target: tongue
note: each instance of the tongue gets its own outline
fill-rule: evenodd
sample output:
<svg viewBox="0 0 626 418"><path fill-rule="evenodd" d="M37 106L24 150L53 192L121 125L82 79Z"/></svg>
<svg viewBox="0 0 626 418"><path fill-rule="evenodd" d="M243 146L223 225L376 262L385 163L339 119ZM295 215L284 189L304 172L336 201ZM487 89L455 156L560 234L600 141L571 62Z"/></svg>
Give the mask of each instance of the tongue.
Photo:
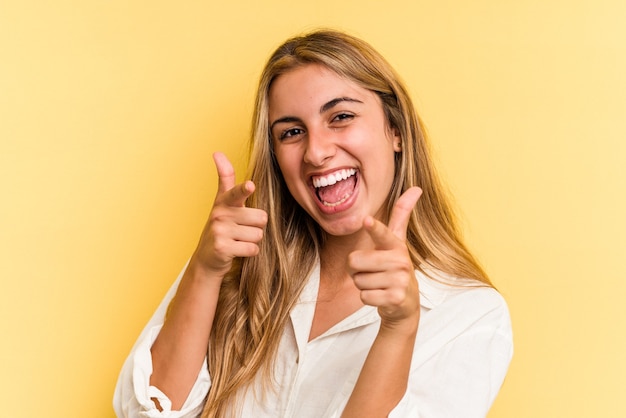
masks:
<svg viewBox="0 0 626 418"><path fill-rule="evenodd" d="M356 176L352 176L347 179L338 182L333 185L324 187L318 189L318 195L320 199L324 202L330 203L334 203L338 202L346 197L352 193L355 187L356 183Z"/></svg>

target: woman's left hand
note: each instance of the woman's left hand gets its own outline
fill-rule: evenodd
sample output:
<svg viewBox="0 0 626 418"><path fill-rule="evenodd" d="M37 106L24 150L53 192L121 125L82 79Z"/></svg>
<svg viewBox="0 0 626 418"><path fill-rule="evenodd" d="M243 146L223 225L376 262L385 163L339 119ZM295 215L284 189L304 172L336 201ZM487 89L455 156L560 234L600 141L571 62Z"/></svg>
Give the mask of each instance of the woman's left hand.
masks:
<svg viewBox="0 0 626 418"><path fill-rule="evenodd" d="M412 187L403 193L394 206L388 225L369 217L364 220L364 229L369 233L374 245L374 249L358 250L351 253L348 260L349 272L359 290L362 302L368 305L376 306L381 317L381 328L404 330L408 332L415 331L419 321L420 307L418 283L415 277L414 268L406 244L406 233L411 213L422 192L419 187Z"/></svg>

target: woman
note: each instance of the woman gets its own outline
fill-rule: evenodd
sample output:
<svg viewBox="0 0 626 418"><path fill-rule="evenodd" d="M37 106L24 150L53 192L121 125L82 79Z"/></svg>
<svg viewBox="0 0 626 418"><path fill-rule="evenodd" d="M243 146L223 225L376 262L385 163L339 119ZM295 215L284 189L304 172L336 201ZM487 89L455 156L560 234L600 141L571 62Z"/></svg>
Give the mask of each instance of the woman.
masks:
<svg viewBox="0 0 626 418"><path fill-rule="evenodd" d="M222 153L213 155L220 180L215 203L195 253L138 340L120 375L114 401L118 416L181 417L484 417L503 381L513 351L508 307L461 241L431 160L424 131L407 93L388 63L364 41L336 31L318 31L288 40L275 51L263 71L256 100L250 158L250 180L236 185L233 167Z"/></svg>

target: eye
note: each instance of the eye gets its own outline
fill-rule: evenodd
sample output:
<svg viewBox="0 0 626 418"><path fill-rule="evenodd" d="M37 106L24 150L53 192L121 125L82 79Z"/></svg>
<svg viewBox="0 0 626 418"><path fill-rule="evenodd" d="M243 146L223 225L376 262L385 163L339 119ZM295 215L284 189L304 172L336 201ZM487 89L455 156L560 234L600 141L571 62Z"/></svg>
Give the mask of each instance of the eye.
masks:
<svg viewBox="0 0 626 418"><path fill-rule="evenodd" d="M304 134L304 129L297 127L293 127L295 128L290 128L280 132L279 138L280 140L284 140L296 137L297 136Z"/></svg>
<svg viewBox="0 0 626 418"><path fill-rule="evenodd" d="M332 122L343 122L351 120L355 117L354 115L350 113L343 112L338 114L333 117Z"/></svg>

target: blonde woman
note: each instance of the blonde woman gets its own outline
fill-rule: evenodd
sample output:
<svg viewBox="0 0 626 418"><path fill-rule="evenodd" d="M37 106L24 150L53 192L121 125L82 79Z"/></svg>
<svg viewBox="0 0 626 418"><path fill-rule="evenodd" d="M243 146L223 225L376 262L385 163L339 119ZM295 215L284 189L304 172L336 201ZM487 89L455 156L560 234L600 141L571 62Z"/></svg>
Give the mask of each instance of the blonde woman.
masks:
<svg viewBox="0 0 626 418"><path fill-rule="evenodd" d="M408 94L389 64L365 42L339 31L318 31L287 40L270 58L262 74L256 100L250 151L250 180L236 185L233 167L223 153L213 155L219 178L218 193L197 249L135 345L119 377L114 402L118 417L177 417L485 417L503 381L512 355L512 338L507 305L461 241L454 218L431 161L426 136Z"/></svg>

